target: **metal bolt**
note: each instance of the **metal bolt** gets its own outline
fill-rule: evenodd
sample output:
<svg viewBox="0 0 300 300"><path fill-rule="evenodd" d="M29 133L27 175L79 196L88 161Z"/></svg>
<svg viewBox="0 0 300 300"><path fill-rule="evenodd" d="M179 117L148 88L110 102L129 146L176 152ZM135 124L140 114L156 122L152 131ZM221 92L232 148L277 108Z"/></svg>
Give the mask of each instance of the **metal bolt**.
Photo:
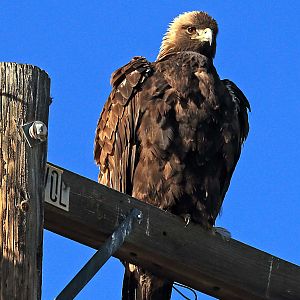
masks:
<svg viewBox="0 0 300 300"><path fill-rule="evenodd" d="M139 224L142 222L143 216L143 215L142 211L135 209L136 211L135 212L135 216Z"/></svg>
<svg viewBox="0 0 300 300"><path fill-rule="evenodd" d="M141 220L143 217L143 216L142 212L139 212L137 216L137 219Z"/></svg>
<svg viewBox="0 0 300 300"><path fill-rule="evenodd" d="M47 140L47 138L48 132L47 127L43 122L39 121L35 121L30 127L29 130L29 134L31 138L36 139L42 141L42 142Z"/></svg>

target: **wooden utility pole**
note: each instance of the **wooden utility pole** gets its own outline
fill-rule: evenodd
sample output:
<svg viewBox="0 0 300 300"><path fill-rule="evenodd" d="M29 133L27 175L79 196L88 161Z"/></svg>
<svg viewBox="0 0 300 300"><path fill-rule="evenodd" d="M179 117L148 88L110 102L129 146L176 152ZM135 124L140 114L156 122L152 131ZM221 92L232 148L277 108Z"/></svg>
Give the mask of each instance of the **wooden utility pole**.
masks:
<svg viewBox="0 0 300 300"><path fill-rule="evenodd" d="M44 180L47 143L45 142L47 135L48 114L50 99L49 93L50 87L50 79L45 72L34 66L12 63L0 63L0 195L1 199L0 208L0 242L1 246L0 261L0 300L6 300L10 299L27 300L41 299L42 249Z"/></svg>

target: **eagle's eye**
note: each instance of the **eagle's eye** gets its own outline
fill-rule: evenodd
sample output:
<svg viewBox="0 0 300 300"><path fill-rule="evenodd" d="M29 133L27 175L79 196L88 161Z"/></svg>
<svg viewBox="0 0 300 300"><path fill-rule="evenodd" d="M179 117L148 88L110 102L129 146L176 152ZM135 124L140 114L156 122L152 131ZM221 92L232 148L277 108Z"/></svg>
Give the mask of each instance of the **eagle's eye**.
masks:
<svg viewBox="0 0 300 300"><path fill-rule="evenodd" d="M190 34L194 34L196 31L196 27L192 26L189 26L187 29L187 33Z"/></svg>

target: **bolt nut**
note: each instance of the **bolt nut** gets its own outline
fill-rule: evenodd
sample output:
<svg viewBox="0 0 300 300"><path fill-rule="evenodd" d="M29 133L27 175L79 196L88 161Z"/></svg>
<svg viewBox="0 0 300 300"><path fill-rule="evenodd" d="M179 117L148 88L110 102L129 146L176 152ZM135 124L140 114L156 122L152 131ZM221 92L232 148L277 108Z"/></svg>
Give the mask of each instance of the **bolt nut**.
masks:
<svg viewBox="0 0 300 300"><path fill-rule="evenodd" d="M35 121L30 127L29 130L29 134L31 138L39 140L42 142L47 140L47 138L48 132L47 127L43 122L39 121Z"/></svg>

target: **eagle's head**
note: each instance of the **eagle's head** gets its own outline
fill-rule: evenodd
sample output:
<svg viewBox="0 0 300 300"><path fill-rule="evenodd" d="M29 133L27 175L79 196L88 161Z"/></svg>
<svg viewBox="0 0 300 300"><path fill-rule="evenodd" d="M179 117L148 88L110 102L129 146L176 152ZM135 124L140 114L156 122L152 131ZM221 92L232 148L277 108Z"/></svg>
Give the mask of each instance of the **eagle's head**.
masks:
<svg viewBox="0 0 300 300"><path fill-rule="evenodd" d="M167 31L163 38L159 54L158 55L157 60L170 53L184 51L193 51L206 56L209 58L214 58L216 51L216 38L218 31L218 26L215 20L206 13L201 11L185 12L178 16L171 22Z"/></svg>

